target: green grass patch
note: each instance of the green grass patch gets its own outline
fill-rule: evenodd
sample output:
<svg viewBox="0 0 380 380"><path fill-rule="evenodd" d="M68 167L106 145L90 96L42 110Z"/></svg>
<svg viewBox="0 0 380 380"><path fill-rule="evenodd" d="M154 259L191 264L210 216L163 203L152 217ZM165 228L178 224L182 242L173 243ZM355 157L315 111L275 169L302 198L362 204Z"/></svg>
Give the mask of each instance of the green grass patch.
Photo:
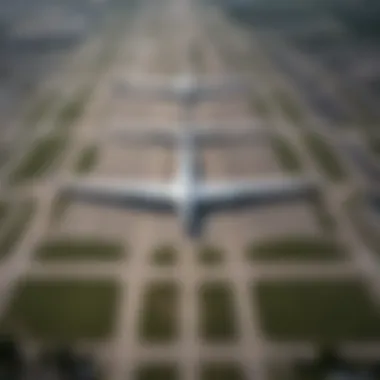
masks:
<svg viewBox="0 0 380 380"><path fill-rule="evenodd" d="M135 378L137 380L179 380L179 372L177 366L170 364L162 363L156 364L152 364L148 363L150 364L146 364L138 369Z"/></svg>
<svg viewBox="0 0 380 380"><path fill-rule="evenodd" d="M275 100L281 108L283 112L292 122L296 124L296 125L301 123L304 122L304 114L301 108L291 96L281 91L277 91L274 95Z"/></svg>
<svg viewBox="0 0 380 380"><path fill-rule="evenodd" d="M83 281L27 280L20 284L10 306L0 324L3 331L23 331L34 338L39 338L51 340L69 341L79 339L107 339L113 331L114 320L119 293L115 283L103 281Z"/></svg>
<svg viewBox="0 0 380 380"><path fill-rule="evenodd" d="M371 136L368 140L369 147L371 151L376 157L380 157L380 138Z"/></svg>
<svg viewBox="0 0 380 380"><path fill-rule="evenodd" d="M68 208L71 202L69 198L61 194L58 194L54 199L52 205L50 217L51 221L51 225L53 225L60 221L64 214Z"/></svg>
<svg viewBox="0 0 380 380"><path fill-rule="evenodd" d="M300 160L298 156L295 152L294 149L289 142L277 136L271 140L273 150L274 150L278 162L281 166L283 170L290 172L298 172L302 171L303 167Z"/></svg>
<svg viewBox="0 0 380 380"><path fill-rule="evenodd" d="M261 98L255 96L252 102L252 107L254 115L257 115L264 118L268 116L270 114L270 110L265 100Z"/></svg>
<svg viewBox="0 0 380 380"><path fill-rule="evenodd" d="M330 260L344 259L344 250L337 242L332 239L319 238L310 236L289 236L283 238L266 240L251 244L247 249L247 255L250 260L255 261L265 261L288 260L307 261Z"/></svg>
<svg viewBox="0 0 380 380"><path fill-rule="evenodd" d="M169 282L159 282L151 284L144 294L143 307L143 311L140 320L140 334L143 339L152 343L159 343L173 341L177 336L179 332L179 290L175 283Z"/></svg>
<svg viewBox="0 0 380 380"><path fill-rule="evenodd" d="M307 368L299 368L293 363L274 363L268 370L268 380L280 380L278 379L285 380L327 380L326 374L322 375L314 370L314 371Z"/></svg>
<svg viewBox="0 0 380 380"><path fill-rule="evenodd" d="M333 236L336 230L336 221L332 215L328 210L322 193L319 190L314 196L311 200L311 205L322 229L323 229L324 233Z"/></svg>
<svg viewBox="0 0 380 380"><path fill-rule="evenodd" d="M376 130L378 126L379 120L378 115L360 94L354 91L352 91L352 87L348 86L344 86L347 87L343 89L346 99L351 106L351 110L353 111L355 118L355 123L367 129L372 131L374 126L376 126L374 130Z"/></svg>
<svg viewBox="0 0 380 380"><path fill-rule="evenodd" d="M169 244L162 244L155 249L152 256L152 260L154 264L159 265L173 265L177 263L178 257L178 253L174 246L173 246Z"/></svg>
<svg viewBox="0 0 380 380"><path fill-rule="evenodd" d="M26 232L29 225L32 219L35 209L35 204L33 200L23 201L16 211L15 219L6 227L7 229L1 237L0 242L0 259L4 259L8 257L17 244L19 242L20 242Z"/></svg>
<svg viewBox="0 0 380 380"><path fill-rule="evenodd" d="M122 259L124 255L124 250L122 244L95 239L83 239L69 239L48 241L39 246L36 252L36 259L43 261L63 261L78 260L113 261L117 261Z"/></svg>
<svg viewBox="0 0 380 380"><path fill-rule="evenodd" d="M44 138L36 142L32 148L23 158L19 164L10 175L9 180L11 183L15 183L40 177L44 175L56 165L66 145L67 139L55 137L53 138Z"/></svg>
<svg viewBox="0 0 380 380"><path fill-rule="evenodd" d="M80 154L75 164L75 168L74 169L76 173L81 174L85 174L91 172L95 167L98 161L99 155L99 150L97 146L92 145L87 147L80 153Z"/></svg>
<svg viewBox="0 0 380 380"><path fill-rule="evenodd" d="M304 340L321 341L358 340L369 341L378 340L380 336L380 314L371 302L366 290L359 281L292 281L288 281L264 282L259 283L256 291L260 308L261 323L265 332L271 339L280 340Z"/></svg>
<svg viewBox="0 0 380 380"><path fill-rule="evenodd" d="M324 380L322 379L315 379L312 377L299 378L295 372L294 365L293 363L271 363L271 364L267 369L267 374L268 380L280 380L278 379L285 380Z"/></svg>
<svg viewBox="0 0 380 380"><path fill-rule="evenodd" d="M4 201L0 201L0 228L4 225L6 221L9 214L10 208L9 204L8 203Z"/></svg>
<svg viewBox="0 0 380 380"><path fill-rule="evenodd" d="M198 258L199 258L199 262L202 264L209 265L219 265L223 262L224 256L223 258L223 253L221 249L217 247L213 246L205 246L200 249L200 250Z"/></svg>
<svg viewBox="0 0 380 380"><path fill-rule="evenodd" d="M320 380L335 379L331 375L334 368L344 370L351 374L351 379L369 379L378 380L380 374L377 363L373 360L351 360L341 356L334 351L333 356L323 358L317 356L314 360L297 360L286 362L272 363L268 371L268 380ZM365 372L366 376L362 376Z"/></svg>
<svg viewBox="0 0 380 380"><path fill-rule="evenodd" d="M365 214L365 207L369 207L365 203L362 194L355 194L349 198L345 204L346 210L351 222L363 243L371 250L377 254L380 254L380 241L379 228L367 220Z"/></svg>
<svg viewBox="0 0 380 380"><path fill-rule="evenodd" d="M64 105L57 115L58 125L59 129L67 130L82 116L85 107L87 103L92 90L91 88L84 88L81 92L70 101Z"/></svg>
<svg viewBox="0 0 380 380"><path fill-rule="evenodd" d="M341 181L347 178L347 173L339 159L335 153L333 147L325 141L325 139L320 136L310 132L304 133L304 139L305 143L311 154L314 158L320 170L330 179L334 181Z"/></svg>
<svg viewBox="0 0 380 380"><path fill-rule="evenodd" d="M205 340L216 343L221 342L235 340L237 337L236 319L234 310L233 299L233 295L231 289L224 283L215 283L206 283L201 287L199 295L200 301L200 331L201 337Z"/></svg>
<svg viewBox="0 0 380 380"><path fill-rule="evenodd" d="M34 126L38 124L45 116L50 109L51 109L54 104L56 100L55 95L51 95L42 98L37 102L38 103L33 105L26 115L26 122L32 126Z"/></svg>
<svg viewBox="0 0 380 380"><path fill-rule="evenodd" d="M245 380L242 369L237 365L232 363L220 362L215 363L210 363L204 364L201 368L201 373L200 380Z"/></svg>
<svg viewBox="0 0 380 380"><path fill-rule="evenodd" d="M83 107L82 101L77 100L73 100L65 105L61 110L58 115L59 126L63 128L69 127L81 116Z"/></svg>

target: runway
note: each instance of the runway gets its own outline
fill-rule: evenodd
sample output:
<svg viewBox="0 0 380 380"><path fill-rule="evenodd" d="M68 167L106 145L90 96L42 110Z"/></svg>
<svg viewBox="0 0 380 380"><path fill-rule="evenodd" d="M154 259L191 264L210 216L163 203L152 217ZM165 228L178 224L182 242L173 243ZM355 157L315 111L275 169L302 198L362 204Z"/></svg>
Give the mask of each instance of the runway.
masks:
<svg viewBox="0 0 380 380"><path fill-rule="evenodd" d="M247 271L243 253L247 245L257 239L293 234L315 234L321 230L310 208L306 204L298 203L289 205L275 206L209 216L205 221L203 235L199 241L190 241L184 233L176 215L157 215L76 204L70 207L55 234L62 236L94 236L118 239L124 241L130 253L130 257L123 270L117 272L125 285L115 338L102 352L110 356L112 377L121 379L132 368L136 360L152 360L163 357L154 347L142 348L136 325L140 322L138 314L146 288L161 271L151 267L151 256L155 247L166 242L178 248L179 264L160 279L170 278L181 287L183 296L180 315L181 325L181 337L165 357L179 360L184 378L196 378L199 349L210 351L204 358L218 356L217 352L200 342L198 335L197 296L202 283L197 275L200 269L197 259L197 251L200 246L212 244L222 249L226 263L218 279L231 284L235 297L240 341L227 349L231 358L238 358L246 372L260 378L261 356L261 333L248 302L248 284L256 270L250 267L250 277L241 276ZM188 3L163 0L148 3L126 39L109 78L122 77L135 74L168 74L173 75L189 70L189 45L197 46L199 60L195 69L200 72L214 74L228 73L228 66L221 60L199 21L205 19L183 9ZM128 178L168 179L174 174L176 159L175 150L169 151L161 147L123 147L123 143L118 141L114 143L108 141L101 145L101 159L98 166L91 176L124 176ZM87 130L105 130L113 121L122 122L133 129L128 120L139 120L146 123L161 124L168 128L177 128L183 114L179 105L165 103L161 101L143 102L139 99L115 97L110 91L109 83L105 83L99 96L101 101L94 100L98 106L92 123L85 122ZM231 178L252 178L281 171L269 145L246 146L206 147L201 152L204 163L205 178ZM255 118L249 106L249 98L244 94L226 102L211 102L199 105L192 115L194 122L205 123L209 121ZM255 359L250 358L254 351Z"/></svg>
<svg viewBox="0 0 380 380"><path fill-rule="evenodd" d="M22 259L24 271L33 277L77 277L80 270L85 278L97 278L105 275L116 280L122 288L114 335L106 342L97 342L91 346L99 355L99 361L105 364L110 380L127 379L141 362L158 360L175 361L179 365L182 379L197 379L201 360L231 360L240 364L249 379L254 373L255 379L263 380L265 343L258 319L257 308L251 307L249 287L259 278L260 268L247 267L244 254L246 245L258 239L291 234L310 235L321 233L321 229L309 205L300 203L265 207L209 216L205 222L203 234L199 241L192 241L185 235L176 215L155 215L127 210L90 206L77 203L69 205L60 222L52 228L46 219L42 225L47 229L33 230L38 242L50 237L82 237L111 238L124 243L128 256L123 262L103 266L102 264L70 267L36 263L29 253L30 263L20 255L14 260ZM136 74L164 74L173 75L187 71L189 67L189 46L197 46L197 60L195 69L199 72L214 74L228 73L230 68L220 57L204 27L207 18L200 7L187 0L144 0L107 73L101 77L84 116L76 127L70 152L56 179L68 173L81 149L115 122L123 122L129 129L131 120L162 125L168 128L178 128L184 114L178 104L117 97L112 92L113 80ZM236 341L214 345L199 338L198 291L203 287L207 269L200 267L197 257L198 247L211 244L221 248L225 261L220 270L213 271L215 278L228 285L233 293L238 337ZM161 147L125 147L121 141L99 143L100 153L99 164L89 176L159 179L166 180L172 176L176 167L176 154ZM178 316L181 326L178 341L158 348L141 343L137 328L146 288L158 279L171 281L180 288L181 298ZM270 145L204 147L201 151L206 179L217 178L231 179L256 177L278 173L280 169ZM243 94L225 102L211 102L199 105L192 115L194 122L201 123L251 118L256 121L247 96ZM178 264L172 269L160 269L152 265L151 256L155 248L162 243L172 244L178 251Z"/></svg>

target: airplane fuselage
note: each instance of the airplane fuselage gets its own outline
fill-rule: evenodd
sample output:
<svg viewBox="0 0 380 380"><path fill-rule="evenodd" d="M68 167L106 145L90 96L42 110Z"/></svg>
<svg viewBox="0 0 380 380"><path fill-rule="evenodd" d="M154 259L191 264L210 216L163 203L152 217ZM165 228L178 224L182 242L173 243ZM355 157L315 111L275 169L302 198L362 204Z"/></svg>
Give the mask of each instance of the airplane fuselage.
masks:
<svg viewBox="0 0 380 380"><path fill-rule="evenodd" d="M197 219L198 211L197 184L200 179L200 164L195 141L194 136L190 131L186 130L181 137L181 141L179 145L179 161L178 170L176 178L175 189L176 194L179 201L178 208L180 218L187 234L194 236L198 234L199 230L199 220Z"/></svg>

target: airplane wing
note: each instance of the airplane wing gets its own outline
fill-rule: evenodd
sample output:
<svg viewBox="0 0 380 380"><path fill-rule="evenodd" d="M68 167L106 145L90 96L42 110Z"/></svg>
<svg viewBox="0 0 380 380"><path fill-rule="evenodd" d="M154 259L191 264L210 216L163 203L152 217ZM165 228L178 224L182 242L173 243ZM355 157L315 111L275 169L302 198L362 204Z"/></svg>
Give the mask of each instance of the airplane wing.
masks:
<svg viewBox="0 0 380 380"><path fill-rule="evenodd" d="M199 189L199 196L201 208L207 211L216 211L219 209L223 209L239 207L243 207L251 204L255 204L259 205L274 202L290 200L311 195L316 188L315 183L307 179L298 177L282 178L269 178L253 180L244 180L233 182L213 182L202 185Z"/></svg>
<svg viewBox="0 0 380 380"><path fill-rule="evenodd" d="M176 201L172 191L172 186L169 184L146 181L132 181L112 180L106 178L93 180L89 179L83 180L78 180L66 183L61 186L61 193L63 196L73 200L84 201L90 203L113 205L120 207L140 208L162 210L171 210L174 208Z"/></svg>

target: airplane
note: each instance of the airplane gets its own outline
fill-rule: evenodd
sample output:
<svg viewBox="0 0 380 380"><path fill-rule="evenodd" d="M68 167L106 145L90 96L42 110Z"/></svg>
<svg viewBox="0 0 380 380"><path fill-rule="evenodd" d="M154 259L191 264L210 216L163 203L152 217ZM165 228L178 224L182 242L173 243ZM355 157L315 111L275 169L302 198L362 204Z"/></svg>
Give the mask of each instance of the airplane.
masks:
<svg viewBox="0 0 380 380"><path fill-rule="evenodd" d="M139 209L139 210L175 212L179 214L186 234L191 238L195 238L201 235L203 216L208 213L227 209L271 202L295 199L308 195L315 190L315 183L310 179L298 176L288 177L267 177L256 179L244 179L232 182L226 181L213 181L207 182L202 179L200 156L197 148L202 138L202 133L198 130L194 131L190 128L181 128L180 133L174 133L170 131L158 131L151 135L152 128L146 130L140 129L135 131L125 130L124 139L134 144L137 140L142 143L161 142L165 144L169 141L178 143L178 160L177 173L171 181L129 180L105 178L99 179L86 179L67 181L61 187L62 195L71 199ZM208 142L212 142L214 136L216 141L221 141L220 136L225 132L206 128L207 132L203 134ZM119 140L124 136L120 129L115 137ZM251 134L263 133L258 129L252 129ZM136 139L129 140L134 134ZM162 139L157 138L161 134ZM177 136L173 140L172 135Z"/></svg>
<svg viewBox="0 0 380 380"><path fill-rule="evenodd" d="M173 101L189 107L194 106L199 102L212 99L221 100L229 100L235 95L249 91L250 87L247 82L246 78L238 76L230 76L212 77L209 75L195 75L190 72L186 72L173 78L172 77L153 75L137 77L123 81L117 80L113 87L114 93L119 96L131 95L150 100L154 100L161 99L165 101Z"/></svg>

